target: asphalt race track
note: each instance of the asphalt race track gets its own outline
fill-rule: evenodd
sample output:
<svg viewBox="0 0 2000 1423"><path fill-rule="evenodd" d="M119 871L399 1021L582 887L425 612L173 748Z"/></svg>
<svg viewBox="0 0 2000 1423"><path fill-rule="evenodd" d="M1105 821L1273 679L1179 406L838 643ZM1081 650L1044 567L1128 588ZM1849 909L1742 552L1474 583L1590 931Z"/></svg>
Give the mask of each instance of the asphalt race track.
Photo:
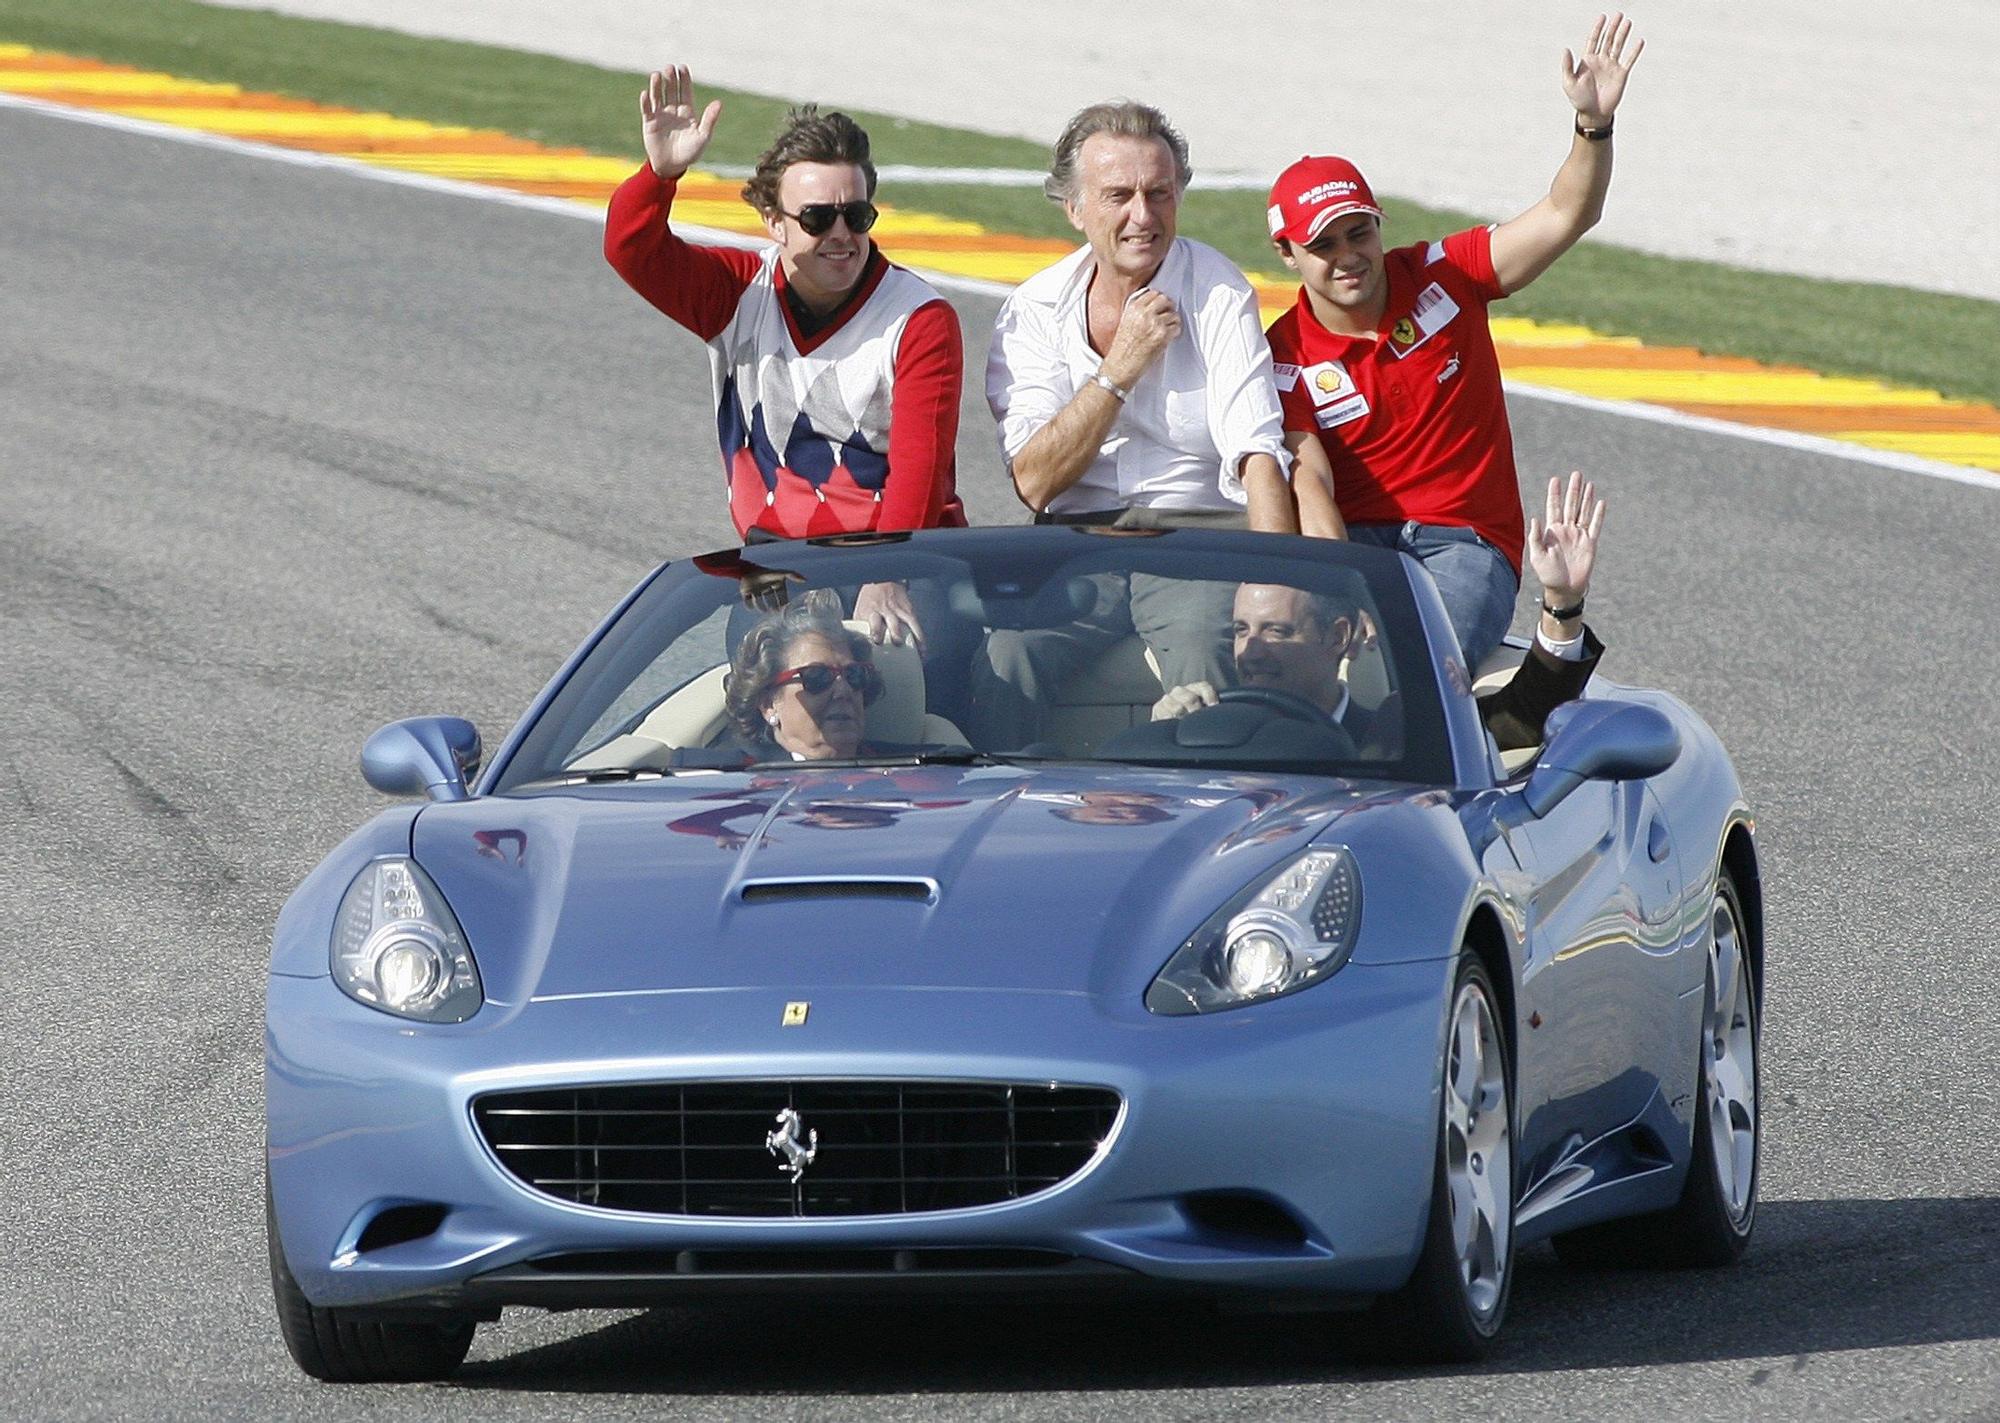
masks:
<svg viewBox="0 0 2000 1423"><path fill-rule="evenodd" d="M2000 492L1524 399L1515 432L1530 479L1580 465L1608 485L1615 508L1591 617L1610 644L1608 674L1677 689L1719 726L1758 806L1772 927L1765 1039L1765 1175L1757 1241L1739 1270L1662 1276L1571 1272L1543 1247L1522 1257L1504 1352L1477 1371L1390 1375L1343 1357L1341 1319L963 1306L818 1310L781 1301L696 1313L509 1315L450 1385L380 1390L311 1385L285 1356L272 1314L261 1232L261 1002L269 925L297 878L380 802L354 769L361 739L384 720L428 710L470 714L494 740L564 655L654 562L728 541L701 348L629 294L603 264L592 224L0 110L0 922L6 926L0 980L0 1416L21 1417L1149 1418L1798 1416L1968 1418L2000 1415L2000 890L1995 890ZM961 486L975 520L1014 520L974 378L961 445ZM962 300L971 364L982 361L991 303Z"/></svg>

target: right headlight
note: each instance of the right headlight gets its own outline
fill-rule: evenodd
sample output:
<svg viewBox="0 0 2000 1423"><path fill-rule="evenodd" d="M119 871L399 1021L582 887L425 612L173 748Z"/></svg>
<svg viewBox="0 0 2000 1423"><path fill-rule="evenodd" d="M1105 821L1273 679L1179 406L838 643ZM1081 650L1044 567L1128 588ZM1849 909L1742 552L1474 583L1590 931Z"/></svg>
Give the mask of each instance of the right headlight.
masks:
<svg viewBox="0 0 2000 1423"><path fill-rule="evenodd" d="M1231 900L1183 943L1150 985L1144 1002L1152 1012L1167 1015L1188 1015L1229 1009L1291 993L1326 978L1346 962L1353 947L1361 912L1361 886L1357 866L1344 846L1315 847Z"/></svg>
<svg viewBox="0 0 2000 1423"><path fill-rule="evenodd" d="M398 857L378 860L364 868L347 890L336 917L331 953L331 975L342 990L361 1003L396 1016L437 1023L459 1023L471 1017L484 1002L478 972L462 931L440 891L411 859Z"/></svg>

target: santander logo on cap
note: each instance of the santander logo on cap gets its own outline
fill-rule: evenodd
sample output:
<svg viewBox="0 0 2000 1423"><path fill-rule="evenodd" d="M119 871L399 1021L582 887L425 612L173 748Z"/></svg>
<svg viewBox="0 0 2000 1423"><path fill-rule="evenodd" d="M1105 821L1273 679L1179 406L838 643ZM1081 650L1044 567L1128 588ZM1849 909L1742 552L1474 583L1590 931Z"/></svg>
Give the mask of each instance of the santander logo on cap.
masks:
<svg viewBox="0 0 2000 1423"><path fill-rule="evenodd" d="M1363 211L1381 220L1382 214L1364 177L1349 160L1334 156L1304 156L1281 173L1271 189L1267 215L1272 237L1302 244L1312 242L1335 218Z"/></svg>

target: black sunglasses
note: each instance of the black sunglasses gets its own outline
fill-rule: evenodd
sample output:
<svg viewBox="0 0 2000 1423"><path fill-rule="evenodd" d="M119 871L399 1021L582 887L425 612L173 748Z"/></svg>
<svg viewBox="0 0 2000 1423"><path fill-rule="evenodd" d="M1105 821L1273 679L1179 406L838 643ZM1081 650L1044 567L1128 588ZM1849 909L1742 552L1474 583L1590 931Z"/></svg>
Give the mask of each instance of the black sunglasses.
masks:
<svg viewBox="0 0 2000 1423"><path fill-rule="evenodd" d="M808 203L795 213L778 208L780 215L793 219L808 236L819 237L830 230L836 218L844 220L849 230L856 235L866 233L876 222L880 212L870 201L859 200L843 203Z"/></svg>
<svg viewBox="0 0 2000 1423"><path fill-rule="evenodd" d="M795 681L806 694L818 696L829 691L837 678L844 679L851 688L862 695L865 704L872 702L882 689L881 676L871 662L852 662L837 668L827 663L806 663L783 671L772 679L773 687Z"/></svg>

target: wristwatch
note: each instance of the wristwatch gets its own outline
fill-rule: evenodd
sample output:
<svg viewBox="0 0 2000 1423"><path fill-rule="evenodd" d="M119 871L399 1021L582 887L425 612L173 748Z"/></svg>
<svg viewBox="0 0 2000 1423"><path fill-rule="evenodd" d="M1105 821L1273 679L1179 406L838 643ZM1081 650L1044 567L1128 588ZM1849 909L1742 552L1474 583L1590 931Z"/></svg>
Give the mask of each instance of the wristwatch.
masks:
<svg viewBox="0 0 2000 1423"><path fill-rule="evenodd" d="M1088 383L1103 388L1111 394L1122 404L1128 402L1130 392L1113 381L1100 370L1092 374Z"/></svg>
<svg viewBox="0 0 2000 1423"><path fill-rule="evenodd" d="M1567 621L1580 617L1584 609L1584 600L1580 597L1574 605L1562 608L1552 607L1545 595L1540 602L1541 611L1558 621Z"/></svg>
<svg viewBox="0 0 2000 1423"><path fill-rule="evenodd" d="M1596 142L1607 140L1613 135L1613 123L1607 122L1604 126L1597 128L1588 128L1584 126L1579 118L1575 125L1575 133L1587 141Z"/></svg>

